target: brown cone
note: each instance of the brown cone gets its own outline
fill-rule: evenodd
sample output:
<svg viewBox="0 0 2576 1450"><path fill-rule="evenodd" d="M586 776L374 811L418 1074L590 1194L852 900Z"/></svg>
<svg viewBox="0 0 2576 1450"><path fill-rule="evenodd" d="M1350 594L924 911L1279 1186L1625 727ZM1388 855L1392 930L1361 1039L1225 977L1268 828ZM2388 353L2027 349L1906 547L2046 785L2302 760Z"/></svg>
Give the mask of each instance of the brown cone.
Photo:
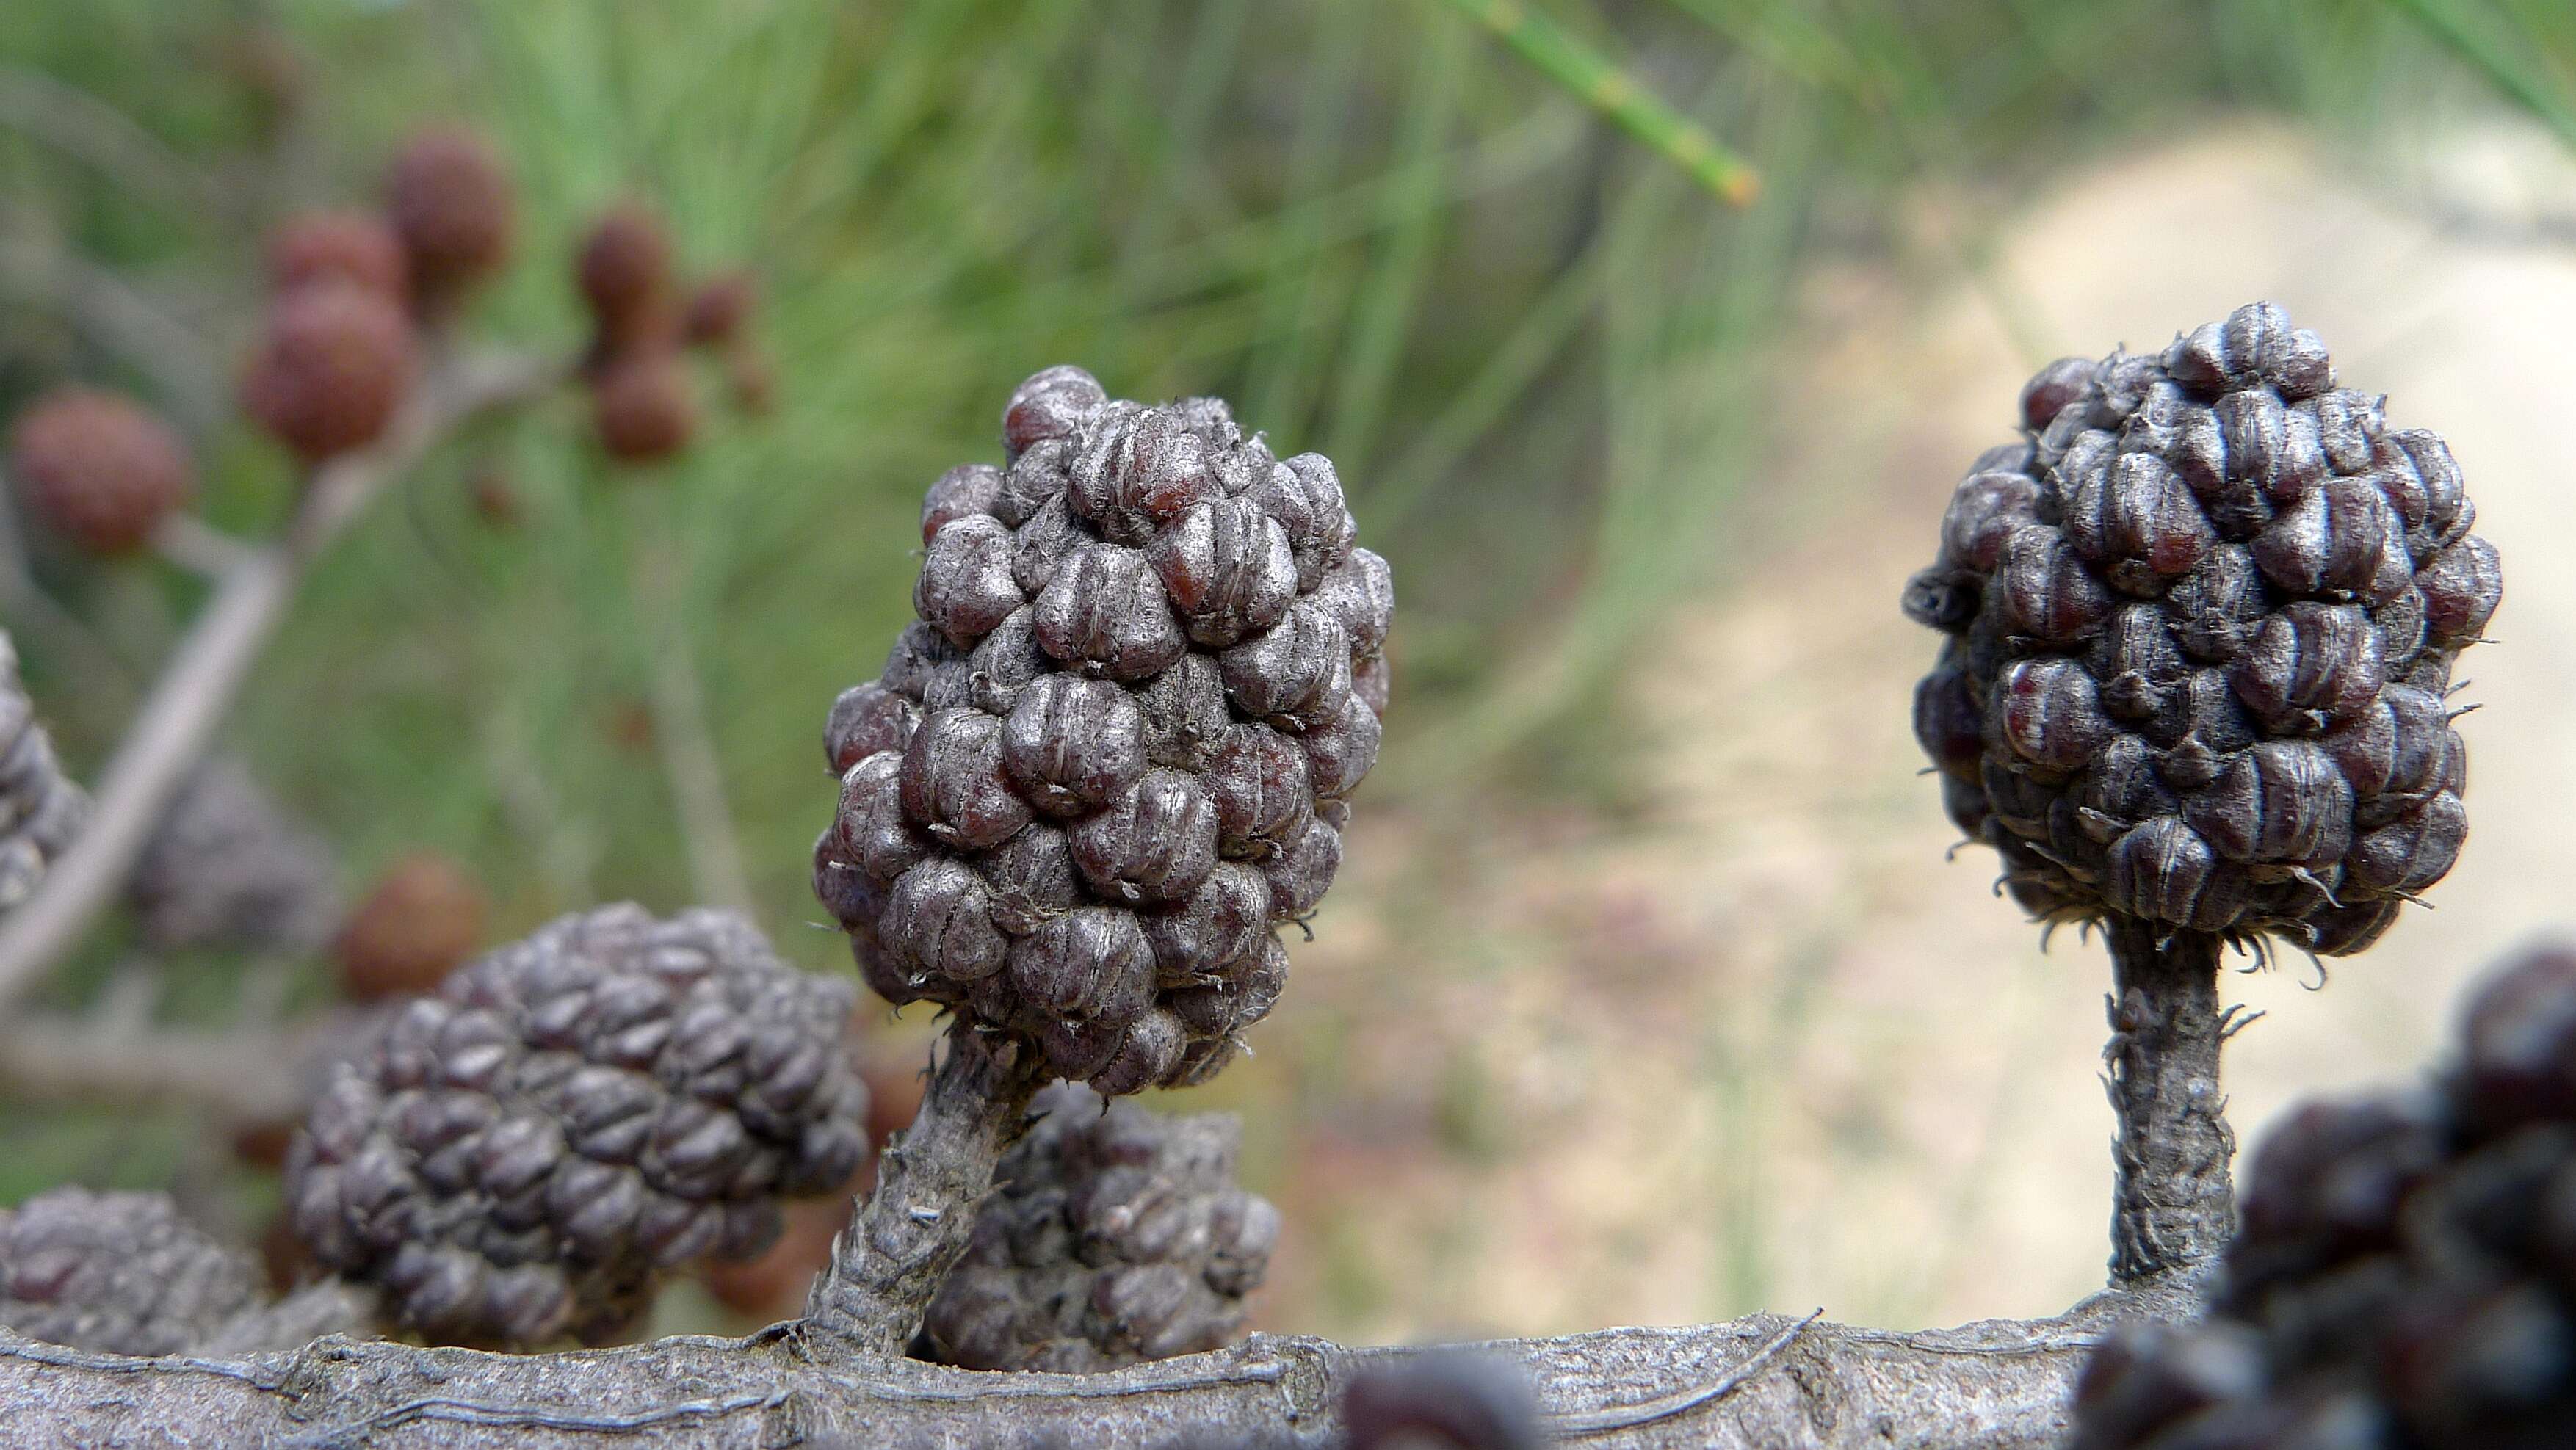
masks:
<svg viewBox="0 0 2576 1450"><path fill-rule="evenodd" d="M140 546L164 517L187 502L195 492L194 466L180 440L161 420L131 400L109 391L63 386L43 395L21 415L14 432L10 462L29 507L49 526L94 553L114 555Z"/></svg>
<svg viewBox="0 0 2576 1450"><path fill-rule="evenodd" d="M495 153L481 138L465 130L441 128L419 133L392 164L387 187L387 213L409 259L415 309L424 314L438 313L507 260L515 228L515 205L510 177Z"/></svg>
<svg viewBox="0 0 2576 1450"><path fill-rule="evenodd" d="M408 296L409 267L399 240L381 217L355 210L308 213L288 220L271 235L266 253L271 285L281 296L315 282L337 279L397 302Z"/></svg>
<svg viewBox="0 0 2576 1450"><path fill-rule="evenodd" d="M691 295L687 305L682 333L684 341L693 346L711 346L730 343L740 336L758 300L757 285L747 273L733 272L705 280Z"/></svg>
<svg viewBox="0 0 2576 1450"><path fill-rule="evenodd" d="M595 224L577 258L576 281L598 329L594 355L605 362L644 348L668 342L678 332L669 236L659 218L639 205L629 202L610 211Z"/></svg>
<svg viewBox="0 0 2576 1450"><path fill-rule="evenodd" d="M698 414L685 369L675 351L657 349L613 361L601 374L593 390L594 419L601 445L612 458L625 463L648 463L667 458L685 447L694 431Z"/></svg>
<svg viewBox="0 0 2576 1450"><path fill-rule="evenodd" d="M747 338L741 338L726 346L724 353L724 370L729 400L736 411L748 417L764 417L776 407L777 371L761 348Z"/></svg>
<svg viewBox="0 0 2576 1450"><path fill-rule="evenodd" d="M344 926L336 945L343 994L362 1002L430 992L483 943L488 911L484 891L463 867L443 855L420 851L390 865Z"/></svg>
<svg viewBox="0 0 2576 1450"><path fill-rule="evenodd" d="M271 312L267 334L243 377L242 407L299 457L314 462L367 445L380 436L413 382L414 360L411 324L387 298L347 283L321 282L282 297Z"/></svg>

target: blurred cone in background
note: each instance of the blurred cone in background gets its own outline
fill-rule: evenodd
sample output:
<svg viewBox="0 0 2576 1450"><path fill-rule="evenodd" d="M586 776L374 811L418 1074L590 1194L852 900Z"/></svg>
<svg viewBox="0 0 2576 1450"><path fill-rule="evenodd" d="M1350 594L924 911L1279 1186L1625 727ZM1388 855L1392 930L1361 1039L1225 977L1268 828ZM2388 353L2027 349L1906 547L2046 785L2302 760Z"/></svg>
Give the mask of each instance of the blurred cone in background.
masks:
<svg viewBox="0 0 2576 1450"><path fill-rule="evenodd" d="M242 407L296 454L310 464L370 444L381 435L411 385L415 363L410 324L394 301L367 287L329 276L283 293L271 311L266 334L240 386Z"/></svg>
<svg viewBox="0 0 2576 1450"><path fill-rule="evenodd" d="M390 167L386 196L386 213L409 259L414 314L434 319L450 311L468 290L498 269L509 257L517 224L511 179L493 149L474 133L456 128L435 128L416 135Z"/></svg>
<svg viewBox="0 0 2576 1450"><path fill-rule="evenodd" d="M409 294L409 266L398 238L382 219L366 212L340 210L306 213L282 223L270 238L266 256L271 286L279 296L328 279L346 282L398 303Z"/></svg>
<svg viewBox="0 0 2576 1450"><path fill-rule="evenodd" d="M686 446L697 426L697 409L686 371L675 349L666 346L610 361L593 387L593 414L603 451L618 462L642 464L669 458Z"/></svg>
<svg viewBox="0 0 2576 1450"><path fill-rule="evenodd" d="M758 300L757 283L745 272L730 272L705 280L691 294L683 317L682 338L691 346L718 348L740 340Z"/></svg>
<svg viewBox="0 0 2576 1450"><path fill-rule="evenodd" d="M671 246L662 220L638 204L629 201L608 212L593 228L576 261L576 281L595 325L591 361L595 367L642 351L667 347L677 339L681 325L674 293Z"/></svg>
<svg viewBox="0 0 2576 1450"><path fill-rule="evenodd" d="M239 761L221 757L201 763L187 779L145 845L127 885L146 942L159 951L209 947L298 954L316 949L331 935L342 913L333 860L324 842L282 810Z"/></svg>
<svg viewBox="0 0 2576 1450"><path fill-rule="evenodd" d="M424 851L404 856L387 867L365 899L349 916L334 945L342 991L352 1001L367 1002L431 991L484 942L488 916L488 897L464 865L440 853Z"/></svg>
<svg viewBox="0 0 2576 1450"><path fill-rule="evenodd" d="M47 526L92 553L115 556L138 548L165 517L190 502L196 491L195 467L177 435L155 415L121 394L94 388L64 385L44 394L21 415L13 432L10 464L28 508Z"/></svg>

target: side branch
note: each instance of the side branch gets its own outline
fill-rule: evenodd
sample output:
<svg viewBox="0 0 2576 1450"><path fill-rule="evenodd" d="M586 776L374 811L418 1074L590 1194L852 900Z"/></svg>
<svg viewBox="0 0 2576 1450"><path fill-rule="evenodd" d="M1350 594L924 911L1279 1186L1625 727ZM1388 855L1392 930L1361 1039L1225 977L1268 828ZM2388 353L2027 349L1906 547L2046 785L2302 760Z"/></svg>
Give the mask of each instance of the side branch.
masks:
<svg viewBox="0 0 2576 1450"><path fill-rule="evenodd" d="M862 1355L900 1357L917 1332L942 1278L969 1245L975 1210L992 1189L994 1171L1004 1151L1025 1132L1029 1104L1045 1080L1019 1048L978 1033L963 1021L953 1025L915 1120L881 1153L876 1187L834 1242L833 1261L814 1282L802 1328L811 1353L826 1360Z"/></svg>
<svg viewBox="0 0 2576 1450"><path fill-rule="evenodd" d="M113 897L185 772L204 752L308 568L378 493L407 472L441 437L480 412L537 395L561 376L559 368L522 359L455 363L430 375L377 446L333 460L312 474L298 509L278 541L244 551L226 571L213 596L138 711L132 729L110 759L95 790L92 823L47 874L36 894L0 924L0 1014L19 1002Z"/></svg>
<svg viewBox="0 0 2576 1450"><path fill-rule="evenodd" d="M233 1125L291 1120L306 1108L297 1081L299 1068L314 1051L314 1044L285 1033L248 1029L196 1033L144 1025L108 1024L38 1015L0 1026L0 1082L22 1096L130 1103L173 1102L211 1111L220 1122Z"/></svg>
<svg viewBox="0 0 2576 1450"><path fill-rule="evenodd" d="M1396 1348L1354 1350L1311 1338L1258 1336L1235 1348L1092 1375L982 1373L878 1356L819 1362L792 1325L741 1340L683 1338L596 1352L521 1357L330 1338L289 1354L142 1361L68 1350L0 1334L0 1418L31 1443L99 1443L166 1430L203 1443L329 1446L402 1443L449 1447L765 1446L798 1443L1052 1443L1074 1449L1171 1443L1190 1433L1209 1443L1319 1448L1335 1441L1339 1395L1352 1376L1424 1351ZM2170 1295L2106 1293L2054 1318L1900 1334L1768 1315L1693 1328L1621 1329L1473 1347L1526 1368L1558 1441L1593 1446L1799 1447L1803 1450L2038 1450L2063 1436L2067 1391L2089 1348L2119 1319L2174 1310Z"/></svg>
<svg viewBox="0 0 2576 1450"><path fill-rule="evenodd" d="M2116 983L2108 1010L2113 1034L2105 1051L2106 1086L2118 1121L2111 1271L2114 1284L2129 1284L2170 1271L2194 1272L2220 1253L2233 1229L2231 1163L2236 1141L2224 1115L2219 1056L2230 1025L2218 1002L2217 977L2221 940L2211 934L2181 931L2159 938L2157 927L2122 917L2107 927Z"/></svg>

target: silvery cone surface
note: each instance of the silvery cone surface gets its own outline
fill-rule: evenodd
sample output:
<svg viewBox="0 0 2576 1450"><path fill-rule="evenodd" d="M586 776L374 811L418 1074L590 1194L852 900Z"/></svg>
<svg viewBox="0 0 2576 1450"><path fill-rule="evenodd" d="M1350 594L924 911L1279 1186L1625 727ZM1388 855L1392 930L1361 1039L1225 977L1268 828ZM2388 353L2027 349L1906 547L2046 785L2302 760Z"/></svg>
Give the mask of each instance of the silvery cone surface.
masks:
<svg viewBox="0 0 2576 1450"><path fill-rule="evenodd" d="M183 1220L166 1194L56 1188L37 1195L13 1210L0 1211L0 1324L35 1339L97 1352L145 1356L174 1354L201 1347L259 1304L257 1268L244 1252L219 1244Z"/></svg>
<svg viewBox="0 0 2576 1450"><path fill-rule="evenodd" d="M852 987L790 968L739 915L699 909L658 921L630 903L569 916L461 967L435 992L392 1012L371 1043L333 1071L288 1155L285 1199L295 1233L326 1268L382 1288L395 1323L437 1341L527 1348L567 1337L598 1341L623 1333L642 1314L665 1272L701 1256L750 1257L778 1233L780 1198L837 1191L863 1159L866 1091L849 1056Z"/></svg>
<svg viewBox="0 0 2576 1450"><path fill-rule="evenodd" d="M933 483L924 505L916 623L900 637L879 680L847 690L831 709L824 745L842 789L836 818L815 848L815 891L847 930L867 982L890 1002L936 1001L978 1027L1032 1043L1049 1071L1113 1095L1204 1080L1233 1057L1239 1034L1272 1008L1288 970L1280 929L1313 913L1339 866L1349 798L1376 759L1390 676L1383 651L1394 597L1386 561L1359 547L1333 464L1316 453L1280 460L1213 398L1150 407L1111 399L1087 372L1059 366L1023 382L1003 416L1007 466L963 465Z"/></svg>
<svg viewBox="0 0 2576 1450"><path fill-rule="evenodd" d="M2008 890L2035 917L2055 921L2116 917L2243 940L2272 935L2324 955L2360 951L2451 867L2465 836L2465 748L2453 725L2454 660L2479 637L2502 594L2497 551L2476 535L2459 465L2435 433L2390 425L2382 398L2341 386L2325 346L2273 304L2255 304L2179 337L2160 353L2058 361L2022 392L2022 437L1980 456L1947 508L1938 559L1907 586L1907 613L1948 636L1915 701L1916 735L1942 776L1946 808L1963 833L2000 851Z"/></svg>
<svg viewBox="0 0 2576 1450"><path fill-rule="evenodd" d="M147 942L159 951L209 947L298 954L317 950L338 927L343 910L332 853L317 835L289 816L239 761L218 756L201 762L185 777L143 846L128 880L127 894Z"/></svg>
<svg viewBox="0 0 2576 1450"><path fill-rule="evenodd" d="M978 1211L971 1247L945 1278L927 1316L924 1337L927 1356L970 1368L1087 1372L1219 1347L1236 1336L1244 1320L1247 1296L1264 1277L1281 1219L1273 1206L1234 1182L1241 1124L1230 1114L1166 1117L1127 1101L1108 1103L1087 1088L1061 1083L1041 1095L1032 1111L1043 1115L996 1171L997 1192Z"/></svg>

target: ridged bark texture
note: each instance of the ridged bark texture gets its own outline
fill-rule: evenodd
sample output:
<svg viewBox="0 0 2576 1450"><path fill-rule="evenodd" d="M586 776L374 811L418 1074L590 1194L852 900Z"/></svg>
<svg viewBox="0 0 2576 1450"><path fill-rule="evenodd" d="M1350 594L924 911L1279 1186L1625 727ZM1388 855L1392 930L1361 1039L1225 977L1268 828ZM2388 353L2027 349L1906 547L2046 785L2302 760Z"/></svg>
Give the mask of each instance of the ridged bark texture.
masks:
<svg viewBox="0 0 2576 1450"><path fill-rule="evenodd" d="M2106 1051L2106 1085L2118 1122L2111 1272L2114 1285L2131 1284L2177 1269L2190 1270L2209 1262L2225 1245L2234 1225L2230 1172L2236 1139L2225 1119L2219 1058L2230 1020L2218 1001L2217 975L2221 938L2115 916L2105 925L2114 964L2115 992L2108 1001L2112 1036Z"/></svg>
<svg viewBox="0 0 2576 1450"><path fill-rule="evenodd" d="M738 1341L683 1336L584 1354L506 1355L335 1339L291 1355L147 1361L54 1348L0 1333L0 1420L14 1444L78 1445L175 1441L205 1445L436 1446L443 1450L641 1450L645 1447L993 1446L1100 1450L1190 1445L1325 1450L1346 1445L1340 1398L1352 1379L1445 1351L1346 1348L1314 1339L1262 1335L1225 1350L1087 1375L970 1371L909 1360L815 1364L811 1343L780 1329ZM2160 1287L2146 1295L2103 1294L2060 1317L1901 1333L1766 1316L1701 1327L1610 1329L1556 1339L1500 1341L1475 1348L1529 1374L1548 1435L1588 1450L1683 1446L1733 1450L2055 1450L2064 1445L2069 1385L2103 1332L2138 1315L2173 1316L2185 1305Z"/></svg>
<svg viewBox="0 0 2576 1450"><path fill-rule="evenodd" d="M834 1261L814 1283L804 1324L818 1358L900 1357L919 1329L942 1280L972 1240L977 1207L992 1190L996 1165L1028 1129L1030 1104L1046 1078L1032 1051L959 1022L949 1032L947 1048L913 1121L880 1155L877 1187L834 1243Z"/></svg>

